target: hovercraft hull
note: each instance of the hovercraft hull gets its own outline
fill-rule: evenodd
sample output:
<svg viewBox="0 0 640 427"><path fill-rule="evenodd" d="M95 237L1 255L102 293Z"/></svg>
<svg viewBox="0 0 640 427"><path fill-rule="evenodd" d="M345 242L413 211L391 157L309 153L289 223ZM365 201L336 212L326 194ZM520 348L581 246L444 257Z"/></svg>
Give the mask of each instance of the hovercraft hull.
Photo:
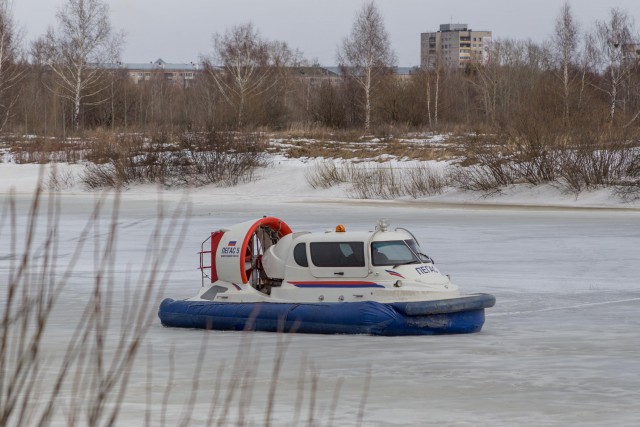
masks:
<svg viewBox="0 0 640 427"><path fill-rule="evenodd" d="M180 300L166 299L161 303L158 314L163 325L171 327L194 328L218 330L310 333L321 334L361 334L391 336L453 334L472 333L481 331L485 318L484 309L495 305L495 298L488 294L478 294L458 298L430 301L384 303L372 301L333 303L274 303L270 302L250 303L226 303L195 300Z"/></svg>

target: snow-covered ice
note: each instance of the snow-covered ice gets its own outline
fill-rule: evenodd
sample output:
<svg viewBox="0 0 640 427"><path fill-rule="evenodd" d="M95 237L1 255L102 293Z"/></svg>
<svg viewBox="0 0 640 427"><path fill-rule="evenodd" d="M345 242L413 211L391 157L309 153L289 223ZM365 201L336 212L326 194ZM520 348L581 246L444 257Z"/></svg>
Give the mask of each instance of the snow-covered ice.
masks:
<svg viewBox="0 0 640 427"><path fill-rule="evenodd" d="M306 424L312 406L314 419L341 425L355 425L364 395L364 426L440 425L445 426L640 426L640 210L637 203L621 205L604 192L589 193L576 199L549 189L527 189L488 200L464 193L452 193L420 201L381 202L348 200L340 189L312 190L303 179L304 163L280 160L256 183L221 189L208 187L191 191L184 202L182 191L160 192L153 186L138 186L123 194L119 223L118 254L114 269L114 308L123 303L125 277L144 261L149 235L153 232L158 205L170 209L189 202L188 230L178 238L183 242L163 296L176 298L194 295L200 285L197 254L202 240L215 228L266 215L281 217L295 230L318 230L344 223L348 229L371 229L379 217L391 218L392 224L411 229L442 271L449 274L464 292L489 292L497 297L496 307L487 310L486 326L479 334L429 337L393 337L293 335L284 338L287 351L276 394L274 425ZM208 351L199 373L199 393L193 411L194 425L205 423L221 365L223 388L239 374L232 369L235 360L242 359L244 372L251 371L252 394L233 398L229 418L236 421L242 412L249 425L262 425L270 386L274 354L283 345L278 334L221 332L162 328L158 320L150 330L132 376L119 425L142 424L151 389L151 419L156 426L166 410L167 426L180 417L191 392L199 350L204 340ZM89 251L84 254L61 299L46 341L46 354L53 360L62 356L84 299L88 298L94 255ZM67 256L99 193L85 193L76 188L59 194L63 214L61 218L62 256ZM0 197L5 199L9 186L17 187L18 223L24 225L37 167L0 164ZM9 250L6 229L0 233L0 298L4 298ZM172 392L163 410L164 388L173 370ZM148 384L148 361L152 361L152 384ZM118 332L118 315L113 316L113 331ZM176 355L172 370L169 355ZM310 385L315 374L318 387Z"/></svg>

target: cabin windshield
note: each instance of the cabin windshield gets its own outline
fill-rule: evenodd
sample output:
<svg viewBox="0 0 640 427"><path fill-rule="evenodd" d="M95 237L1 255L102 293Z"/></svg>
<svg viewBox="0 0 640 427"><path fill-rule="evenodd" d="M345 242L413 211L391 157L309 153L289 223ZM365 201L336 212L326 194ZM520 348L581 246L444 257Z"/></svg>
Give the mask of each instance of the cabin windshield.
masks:
<svg viewBox="0 0 640 427"><path fill-rule="evenodd" d="M418 257L422 258L421 250L413 238L408 240L386 241L382 241L372 242L371 246L372 256L372 263L374 266L389 265L398 265L416 263L421 263L427 261L424 259L419 259Z"/></svg>

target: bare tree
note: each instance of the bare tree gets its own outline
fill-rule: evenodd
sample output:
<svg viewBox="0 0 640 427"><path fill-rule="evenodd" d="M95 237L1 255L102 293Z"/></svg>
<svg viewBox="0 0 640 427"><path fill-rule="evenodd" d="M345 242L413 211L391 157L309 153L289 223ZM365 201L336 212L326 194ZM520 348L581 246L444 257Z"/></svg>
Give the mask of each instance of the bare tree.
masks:
<svg viewBox="0 0 640 427"><path fill-rule="evenodd" d="M559 14L556 20L552 41L554 50L555 58L559 66L561 83L563 90L562 94L563 100L563 119L566 127L569 119L570 109L570 86L571 80L570 71L571 67L575 60L577 53L579 31L576 23L569 3L565 2L562 6Z"/></svg>
<svg viewBox="0 0 640 427"><path fill-rule="evenodd" d="M297 49L292 49L285 41L273 41L269 43L269 65L273 70L273 82L274 94L271 98L274 104L279 105L281 111L290 111L296 108L293 104L294 100L293 87L292 69L300 66L304 62L302 52Z"/></svg>
<svg viewBox="0 0 640 427"><path fill-rule="evenodd" d="M617 105L620 100L621 90L630 73L634 63L625 56L626 48L632 44L632 21L627 13L617 8L612 8L608 21L597 21L595 31L595 52L597 62L604 74L607 86L598 88L606 93L609 99L609 127L614 122Z"/></svg>
<svg viewBox="0 0 640 427"><path fill-rule="evenodd" d="M300 53L290 49L286 43L280 42L270 42L261 38L258 32L250 22L230 28L222 35L218 34L214 35L214 52L212 56L203 60L206 70L225 101L236 110L237 126L241 128L245 123L245 112L249 98L265 94L279 82L286 68L299 62Z"/></svg>
<svg viewBox="0 0 640 427"><path fill-rule="evenodd" d="M117 63L124 39L123 33L114 33L110 21L108 4L100 0L69 0L57 13L58 28L49 30L43 40L35 42L46 46L47 64L56 76L56 82L60 90L59 95L73 103L73 124L75 129L79 129L80 121L81 107L88 104L90 98L93 105L107 101L109 95L110 81L104 77L110 72L109 65Z"/></svg>
<svg viewBox="0 0 640 427"><path fill-rule="evenodd" d="M580 81L580 86L577 104L577 110L581 112L584 106L584 102L587 91L588 84L587 77L593 70L597 55L595 46L596 44L593 33L589 32L584 35L583 47L579 57Z"/></svg>
<svg viewBox="0 0 640 427"><path fill-rule="evenodd" d="M395 54L391 47L388 35L384 26L383 19L373 1L364 5L357 15L351 31L351 36L342 40L342 46L337 49L337 60L342 70L343 74L355 80L364 92L365 129L369 131L371 123L371 98L374 93L376 78L388 71L396 62Z"/></svg>
<svg viewBox="0 0 640 427"><path fill-rule="evenodd" d="M539 80L547 68L549 60L549 53L546 48L531 41L520 41L511 39L493 40L491 47L491 61L485 65L477 65L473 70L471 82L479 93L482 109L488 122L495 124L510 117L515 109L528 103L528 97L538 89Z"/></svg>
<svg viewBox="0 0 640 427"><path fill-rule="evenodd" d="M3 130L12 113L14 107L19 97L19 84L24 77L24 68L20 66L19 35L16 29L11 10L11 5L10 0L0 0L0 131Z"/></svg>

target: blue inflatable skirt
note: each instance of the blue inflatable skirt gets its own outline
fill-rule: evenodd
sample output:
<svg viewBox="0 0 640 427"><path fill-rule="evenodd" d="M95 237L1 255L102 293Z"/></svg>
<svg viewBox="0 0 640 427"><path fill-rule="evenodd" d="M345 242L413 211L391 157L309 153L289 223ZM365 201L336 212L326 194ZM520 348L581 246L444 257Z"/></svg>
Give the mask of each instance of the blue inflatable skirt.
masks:
<svg viewBox="0 0 640 427"><path fill-rule="evenodd" d="M161 304L159 310L159 318L164 326L173 327L210 329L214 330L284 332L327 334L361 334L391 336L453 334L471 333L480 331L485 321L484 309L495 305L495 297L488 294L477 294L453 299L433 301L381 303L371 301L338 303L229 303L165 299Z"/></svg>

